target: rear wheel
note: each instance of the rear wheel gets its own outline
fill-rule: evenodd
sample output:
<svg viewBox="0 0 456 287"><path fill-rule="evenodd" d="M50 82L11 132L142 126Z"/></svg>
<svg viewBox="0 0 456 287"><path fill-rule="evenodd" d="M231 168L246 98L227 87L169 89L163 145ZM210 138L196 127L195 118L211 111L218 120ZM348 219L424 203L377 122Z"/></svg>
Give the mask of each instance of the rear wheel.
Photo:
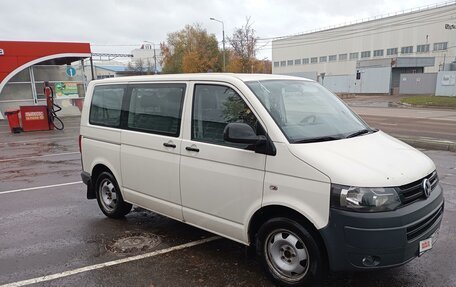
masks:
<svg viewBox="0 0 456 287"><path fill-rule="evenodd" d="M107 216L111 218L120 218L124 216L130 212L132 205L128 203L124 202L118 185L113 175L109 172L102 172L98 177L96 183L96 195L98 204L103 213Z"/></svg>
<svg viewBox="0 0 456 287"><path fill-rule="evenodd" d="M264 269L279 286L301 286L320 279L323 269L324 258L317 242L313 235L304 227L295 221L287 218L274 218L264 223L257 233L257 252L260 256Z"/></svg>

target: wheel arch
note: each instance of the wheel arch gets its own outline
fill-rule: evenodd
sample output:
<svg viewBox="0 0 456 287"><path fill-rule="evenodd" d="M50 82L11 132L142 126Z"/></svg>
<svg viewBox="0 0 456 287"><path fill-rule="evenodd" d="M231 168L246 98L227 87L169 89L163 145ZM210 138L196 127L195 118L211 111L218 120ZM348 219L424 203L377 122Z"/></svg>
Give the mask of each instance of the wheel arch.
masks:
<svg viewBox="0 0 456 287"><path fill-rule="evenodd" d="M328 260L328 255L325 243L320 233L313 223L302 214L292 208L280 205L269 205L261 208L254 213L249 222L248 229L248 239L251 244L256 242L256 235L261 226L267 221L273 218L284 217L295 221L299 223L309 231L315 238L318 242L324 254L326 260Z"/></svg>
<svg viewBox="0 0 456 287"><path fill-rule="evenodd" d="M122 181L120 176L117 172L115 168L108 163L101 161L96 161L91 169L91 179L94 186L95 187L96 182L99 175L104 171L109 172L113 175L119 186L121 194L123 195L122 185Z"/></svg>

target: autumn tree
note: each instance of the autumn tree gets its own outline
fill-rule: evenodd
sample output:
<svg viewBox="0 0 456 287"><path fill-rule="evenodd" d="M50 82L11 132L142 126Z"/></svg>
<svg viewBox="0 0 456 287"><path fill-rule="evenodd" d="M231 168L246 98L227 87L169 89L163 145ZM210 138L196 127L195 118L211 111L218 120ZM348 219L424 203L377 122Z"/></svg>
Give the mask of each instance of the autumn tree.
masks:
<svg viewBox="0 0 456 287"><path fill-rule="evenodd" d="M235 31L231 37L228 37L228 41L231 45L232 49L231 57L229 65L228 70L234 72L239 72L248 73L252 72L252 65L255 66L256 59L257 45L258 38L255 34L255 31L252 27L252 23L250 22L250 18L246 18L246 24L240 28L236 28Z"/></svg>
<svg viewBox="0 0 456 287"><path fill-rule="evenodd" d="M180 31L168 34L166 43L161 43L161 49L163 57L161 61L164 73L192 73L214 71L220 71L221 65L220 63L221 55L215 35L209 33L198 24L192 25L194 26L188 25Z"/></svg>

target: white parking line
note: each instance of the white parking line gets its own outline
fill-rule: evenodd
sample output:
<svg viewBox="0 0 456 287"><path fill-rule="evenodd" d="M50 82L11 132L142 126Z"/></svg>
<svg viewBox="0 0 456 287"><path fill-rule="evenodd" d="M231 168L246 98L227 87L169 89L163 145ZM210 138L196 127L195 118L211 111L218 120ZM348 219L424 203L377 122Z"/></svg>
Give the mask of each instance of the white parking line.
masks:
<svg viewBox="0 0 456 287"><path fill-rule="evenodd" d="M24 160L37 158L46 157L59 156L75 154L79 154L79 152L68 152L66 153L48 154L36 156L32 156L19 158L1 159L0 158L0 162L7 162L11 161Z"/></svg>
<svg viewBox="0 0 456 287"><path fill-rule="evenodd" d="M90 271L121 264L148 258L167 253L178 250L180 250L199 245L210 242L221 238L217 236L199 240L176 246L155 251L148 253L107 262L93 265L53 274L35 278L2 285L0 287L16 287L39 283L53 280L77 274Z"/></svg>
<svg viewBox="0 0 456 287"><path fill-rule="evenodd" d="M73 182L58 184L43 186L34 187L28 188L19 189L3 191L0 191L0 195L5 194L15 193L18 192L35 190L49 188L65 186L71 185L80 184L83 182L81 181L76 181L78 182Z"/></svg>
<svg viewBox="0 0 456 287"><path fill-rule="evenodd" d="M397 126L397 124L393 123L377 123L380 125L393 126Z"/></svg>
<svg viewBox="0 0 456 287"><path fill-rule="evenodd" d="M73 136L71 137L52 137L54 138L49 137L37 138L29 140L16 141L8 142L0 142L0 145L16 144L21 143L26 143L43 141L60 140L73 139L77 141L78 140L78 136Z"/></svg>
<svg viewBox="0 0 456 287"><path fill-rule="evenodd" d="M65 128L65 130L72 129L80 129L80 126L73 127L69 127L65 126L64 130ZM8 131L6 133L6 131L4 132L0 132L0 134L9 134L12 132ZM48 132L48 130L44 131L47 132Z"/></svg>

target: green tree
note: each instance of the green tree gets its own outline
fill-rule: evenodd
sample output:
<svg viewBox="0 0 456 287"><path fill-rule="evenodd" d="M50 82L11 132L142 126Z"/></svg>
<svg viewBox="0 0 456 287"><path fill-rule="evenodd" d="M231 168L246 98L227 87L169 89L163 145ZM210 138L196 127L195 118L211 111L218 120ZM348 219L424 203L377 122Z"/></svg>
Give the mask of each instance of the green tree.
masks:
<svg viewBox="0 0 456 287"><path fill-rule="evenodd" d="M220 58L221 53L218 47L218 43L215 35L209 33L198 24L192 25L194 26L188 25L180 31L168 34L166 43L161 43L161 49L163 57L161 63L163 66L163 73L192 73L214 71L220 71L221 67Z"/></svg>

